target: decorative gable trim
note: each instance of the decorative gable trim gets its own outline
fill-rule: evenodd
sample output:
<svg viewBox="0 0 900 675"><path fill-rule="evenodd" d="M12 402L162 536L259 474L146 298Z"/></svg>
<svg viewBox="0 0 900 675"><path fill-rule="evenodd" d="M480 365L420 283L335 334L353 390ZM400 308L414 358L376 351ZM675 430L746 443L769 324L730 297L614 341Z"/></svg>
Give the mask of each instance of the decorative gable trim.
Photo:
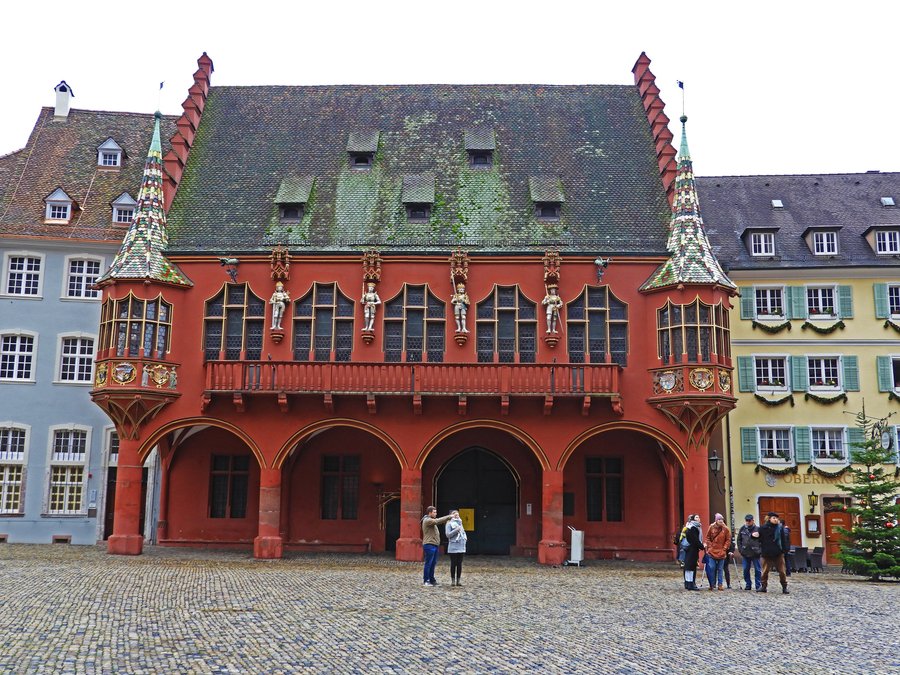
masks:
<svg viewBox="0 0 900 675"><path fill-rule="evenodd" d="M97 161L97 165L104 168L117 168L122 165L124 156L124 149L111 137L97 147L98 154Z"/></svg>
<svg viewBox="0 0 900 675"><path fill-rule="evenodd" d="M75 202L61 187L57 187L53 192L44 199L45 203L45 220L58 223L71 221L74 209L78 207Z"/></svg>

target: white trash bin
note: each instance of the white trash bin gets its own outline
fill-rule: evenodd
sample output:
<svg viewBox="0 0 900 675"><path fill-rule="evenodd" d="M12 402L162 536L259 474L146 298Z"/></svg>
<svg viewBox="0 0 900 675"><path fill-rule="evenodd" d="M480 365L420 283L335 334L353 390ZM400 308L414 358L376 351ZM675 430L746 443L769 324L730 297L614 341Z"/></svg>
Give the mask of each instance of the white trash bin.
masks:
<svg viewBox="0 0 900 675"><path fill-rule="evenodd" d="M571 532L571 537L570 556L569 560L565 561L565 565L576 565L580 567L584 559L584 531L575 529L572 526L568 526Z"/></svg>

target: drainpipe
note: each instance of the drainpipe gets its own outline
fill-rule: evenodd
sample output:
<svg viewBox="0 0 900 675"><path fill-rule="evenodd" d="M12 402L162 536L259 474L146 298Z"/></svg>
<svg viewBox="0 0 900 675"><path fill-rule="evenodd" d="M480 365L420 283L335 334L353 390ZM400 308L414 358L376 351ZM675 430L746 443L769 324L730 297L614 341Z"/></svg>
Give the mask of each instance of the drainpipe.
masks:
<svg viewBox="0 0 900 675"><path fill-rule="evenodd" d="M729 520L731 532L735 533L734 504L734 493L732 469L732 456L730 426L730 416L726 415L725 419L726 425L726 453L728 476L729 511L730 513Z"/></svg>

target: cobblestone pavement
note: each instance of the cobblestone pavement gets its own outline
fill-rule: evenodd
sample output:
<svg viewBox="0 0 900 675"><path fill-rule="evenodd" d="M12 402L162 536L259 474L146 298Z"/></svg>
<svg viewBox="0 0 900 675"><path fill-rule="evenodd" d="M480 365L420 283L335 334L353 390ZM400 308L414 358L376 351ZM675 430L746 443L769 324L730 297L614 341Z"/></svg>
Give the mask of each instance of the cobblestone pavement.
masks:
<svg viewBox="0 0 900 675"><path fill-rule="evenodd" d="M277 561L254 561L247 553L150 548L140 557L109 556L99 547L0 545L0 673L392 673L421 672L664 673L674 672L867 673L900 672L897 612L899 584L871 584L834 573L792 576L790 596L739 591L685 593L676 565L597 562L582 568L545 568L529 560L467 558L461 588L448 586L448 558L441 556L437 588L422 587L421 566L380 556L296 555Z"/></svg>

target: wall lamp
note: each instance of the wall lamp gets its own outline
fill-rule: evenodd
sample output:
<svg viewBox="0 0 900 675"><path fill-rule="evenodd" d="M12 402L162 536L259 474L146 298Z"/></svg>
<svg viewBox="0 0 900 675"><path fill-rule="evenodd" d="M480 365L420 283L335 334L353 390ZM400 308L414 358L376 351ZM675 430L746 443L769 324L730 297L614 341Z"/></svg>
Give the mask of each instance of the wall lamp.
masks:
<svg viewBox="0 0 900 675"><path fill-rule="evenodd" d="M808 501L810 508L810 513L814 513L819 501L819 497L813 490L808 496Z"/></svg>

